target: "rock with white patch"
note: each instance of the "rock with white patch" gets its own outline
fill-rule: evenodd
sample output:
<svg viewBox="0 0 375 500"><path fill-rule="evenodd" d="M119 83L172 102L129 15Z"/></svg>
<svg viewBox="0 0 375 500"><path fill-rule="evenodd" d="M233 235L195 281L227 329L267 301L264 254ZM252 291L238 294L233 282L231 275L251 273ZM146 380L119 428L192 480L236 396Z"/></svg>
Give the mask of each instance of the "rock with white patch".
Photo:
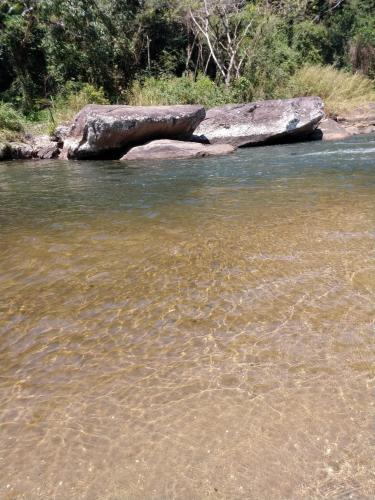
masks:
<svg viewBox="0 0 375 500"><path fill-rule="evenodd" d="M228 143L238 147L283 142L303 140L309 137L314 131L324 116L323 103L319 97L303 97L291 99L262 101L246 104L230 105L214 108L208 111L205 119L195 131L196 135L205 137L211 143Z"/></svg>

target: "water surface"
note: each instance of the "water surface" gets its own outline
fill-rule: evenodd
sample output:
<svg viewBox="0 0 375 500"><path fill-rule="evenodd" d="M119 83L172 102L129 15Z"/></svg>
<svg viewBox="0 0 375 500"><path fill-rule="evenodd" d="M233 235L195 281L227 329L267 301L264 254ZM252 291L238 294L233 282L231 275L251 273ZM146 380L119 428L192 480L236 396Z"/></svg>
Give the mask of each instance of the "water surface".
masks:
<svg viewBox="0 0 375 500"><path fill-rule="evenodd" d="M117 162L16 162L0 164L0 499L184 499L375 498L375 306L375 137L368 136L335 143L312 143L241 150L232 156L198 160L129 164Z"/></svg>

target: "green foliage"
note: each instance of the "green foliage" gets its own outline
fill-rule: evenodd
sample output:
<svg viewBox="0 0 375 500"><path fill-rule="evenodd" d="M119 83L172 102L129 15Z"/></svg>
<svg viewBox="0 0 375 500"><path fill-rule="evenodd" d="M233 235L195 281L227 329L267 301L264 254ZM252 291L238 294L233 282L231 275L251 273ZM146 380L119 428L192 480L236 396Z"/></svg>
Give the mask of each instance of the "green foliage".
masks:
<svg viewBox="0 0 375 500"><path fill-rule="evenodd" d="M129 104L136 105L161 105L184 104L201 104L207 108L227 103L233 101L234 96L233 92L222 85L215 84L209 77L199 74L196 80L192 76L174 77L163 77L159 78L151 77L146 78L142 81L135 81L130 90L128 97Z"/></svg>
<svg viewBox="0 0 375 500"><path fill-rule="evenodd" d="M298 55L298 63L322 64L329 49L327 43L327 29L324 25L315 23L310 20L305 20L295 25L293 32L293 42L292 44L293 48Z"/></svg>
<svg viewBox="0 0 375 500"><path fill-rule="evenodd" d="M2 102L0 100L0 140L8 140L15 139L23 132L24 128L24 120L22 116L11 104Z"/></svg>
<svg viewBox="0 0 375 500"><path fill-rule="evenodd" d="M288 80L297 67L298 55L294 49L288 45L288 33L285 26L277 16L270 16L262 27L258 42L253 51L249 54L242 79L235 86L242 88L242 101L250 101L258 99L268 99L274 97L277 88Z"/></svg>
<svg viewBox="0 0 375 500"><path fill-rule="evenodd" d="M11 103L31 120L49 122L67 121L87 102L122 102L126 100L134 104L201 103L208 107L225 103L280 97L297 92L311 92L303 75L307 74L306 64L315 68L310 75L314 79L312 86L320 79L316 65L331 66L354 73L359 72L371 78L375 78L375 0L347 0L338 2L330 0L243 0L209 0L208 7L210 14L207 37L204 31L206 13L200 0L0 0L0 99ZM357 75L354 80L367 98L372 95ZM329 66L324 76L325 85L337 76ZM360 101L358 97L345 99L351 102Z"/></svg>
<svg viewBox="0 0 375 500"><path fill-rule="evenodd" d="M29 111L33 108L34 102L42 92L43 86L43 78L45 71L45 58L41 45L44 35L44 30L37 17L31 5L26 9L27 6L25 2L8 2L8 10L3 12L0 29L0 51L11 66L11 72L13 79L10 94L17 103L21 106L24 111ZM29 2L32 4L36 2Z"/></svg>
<svg viewBox="0 0 375 500"><path fill-rule="evenodd" d="M57 124L66 123L70 122L75 115L85 106L88 104L109 104L108 100L105 96L103 88L96 88L90 84L81 84L74 82L68 82L55 99L52 100L49 107L38 114L35 120L48 123L48 132L52 132Z"/></svg>
<svg viewBox="0 0 375 500"><path fill-rule="evenodd" d="M285 97L291 97L315 95L319 96L324 100L326 112L331 115L336 115L348 111L372 101L375 101L375 94L374 81L359 73L353 74L343 70L338 70L331 66L307 65L298 70L290 80L287 86L283 88L280 92Z"/></svg>
<svg viewBox="0 0 375 500"><path fill-rule="evenodd" d="M109 102L105 95L103 88L97 88L91 84L88 83L82 84L74 82L68 82L58 96L55 102L54 107L61 110L65 108L71 112L77 113L83 107L88 104L109 104Z"/></svg>

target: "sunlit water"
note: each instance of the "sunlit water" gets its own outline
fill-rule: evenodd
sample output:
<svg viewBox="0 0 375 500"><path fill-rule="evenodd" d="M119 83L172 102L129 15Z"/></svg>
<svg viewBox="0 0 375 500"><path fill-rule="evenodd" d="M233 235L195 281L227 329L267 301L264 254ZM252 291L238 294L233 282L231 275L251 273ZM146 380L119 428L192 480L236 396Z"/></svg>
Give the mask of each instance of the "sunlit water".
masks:
<svg viewBox="0 0 375 500"><path fill-rule="evenodd" d="M242 150L229 157L132 165L118 162L15 162L0 165L0 499L274 499L325 498L354 499L375 498L375 137L362 137L339 143L313 143Z"/></svg>

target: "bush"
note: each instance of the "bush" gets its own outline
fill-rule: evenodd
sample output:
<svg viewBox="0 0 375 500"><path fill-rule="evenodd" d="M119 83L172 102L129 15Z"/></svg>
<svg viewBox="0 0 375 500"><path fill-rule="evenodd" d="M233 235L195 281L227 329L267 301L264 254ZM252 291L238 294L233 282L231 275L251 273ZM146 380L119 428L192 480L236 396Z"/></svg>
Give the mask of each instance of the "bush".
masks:
<svg viewBox="0 0 375 500"><path fill-rule="evenodd" d="M70 121L82 108L88 104L110 104L106 97L102 88L97 89L92 85L87 83L82 85L74 82L68 82L63 90L57 97L53 104L53 113L55 120L60 123Z"/></svg>
<svg viewBox="0 0 375 500"><path fill-rule="evenodd" d="M271 99L277 97L277 89L285 84L294 72L297 66L297 53L289 46L288 35L286 28L279 17L275 16L269 16L266 23L262 26L258 40L249 52L246 62L243 77L238 81L234 85L241 90L239 100L246 101L251 101L263 99Z"/></svg>
<svg viewBox="0 0 375 500"><path fill-rule="evenodd" d="M34 134L52 133L58 124L70 122L73 118L82 108L88 104L109 104L102 88L98 89L90 84L82 84L74 82L68 82L58 95L53 99L39 101L39 105L45 108L41 111L34 113L28 115L27 132Z"/></svg>
<svg viewBox="0 0 375 500"><path fill-rule="evenodd" d="M302 63L315 64L322 64L329 49L327 42L327 29L324 25L305 20L305 21L295 24L293 32L293 47L298 55L298 62L300 66Z"/></svg>
<svg viewBox="0 0 375 500"><path fill-rule="evenodd" d="M198 75L196 80L192 76L172 77L163 77L159 78L149 77L141 81L138 80L133 83L127 98L128 103L132 105L162 105L185 104L200 104L208 108L232 102L234 98L233 92L222 85L218 85L208 77L203 75Z"/></svg>
<svg viewBox="0 0 375 500"><path fill-rule="evenodd" d="M4 140L8 140L15 139L24 131L24 121L22 116L11 104L2 102L0 100L0 139Z"/></svg>
<svg viewBox="0 0 375 500"><path fill-rule="evenodd" d="M307 65L298 70L291 78L286 88L280 91L283 97L291 97L315 95L319 96L324 100L326 112L331 115L336 115L348 111L372 101L375 101L375 93L374 82L360 73L352 74L342 70L338 70L331 66Z"/></svg>

